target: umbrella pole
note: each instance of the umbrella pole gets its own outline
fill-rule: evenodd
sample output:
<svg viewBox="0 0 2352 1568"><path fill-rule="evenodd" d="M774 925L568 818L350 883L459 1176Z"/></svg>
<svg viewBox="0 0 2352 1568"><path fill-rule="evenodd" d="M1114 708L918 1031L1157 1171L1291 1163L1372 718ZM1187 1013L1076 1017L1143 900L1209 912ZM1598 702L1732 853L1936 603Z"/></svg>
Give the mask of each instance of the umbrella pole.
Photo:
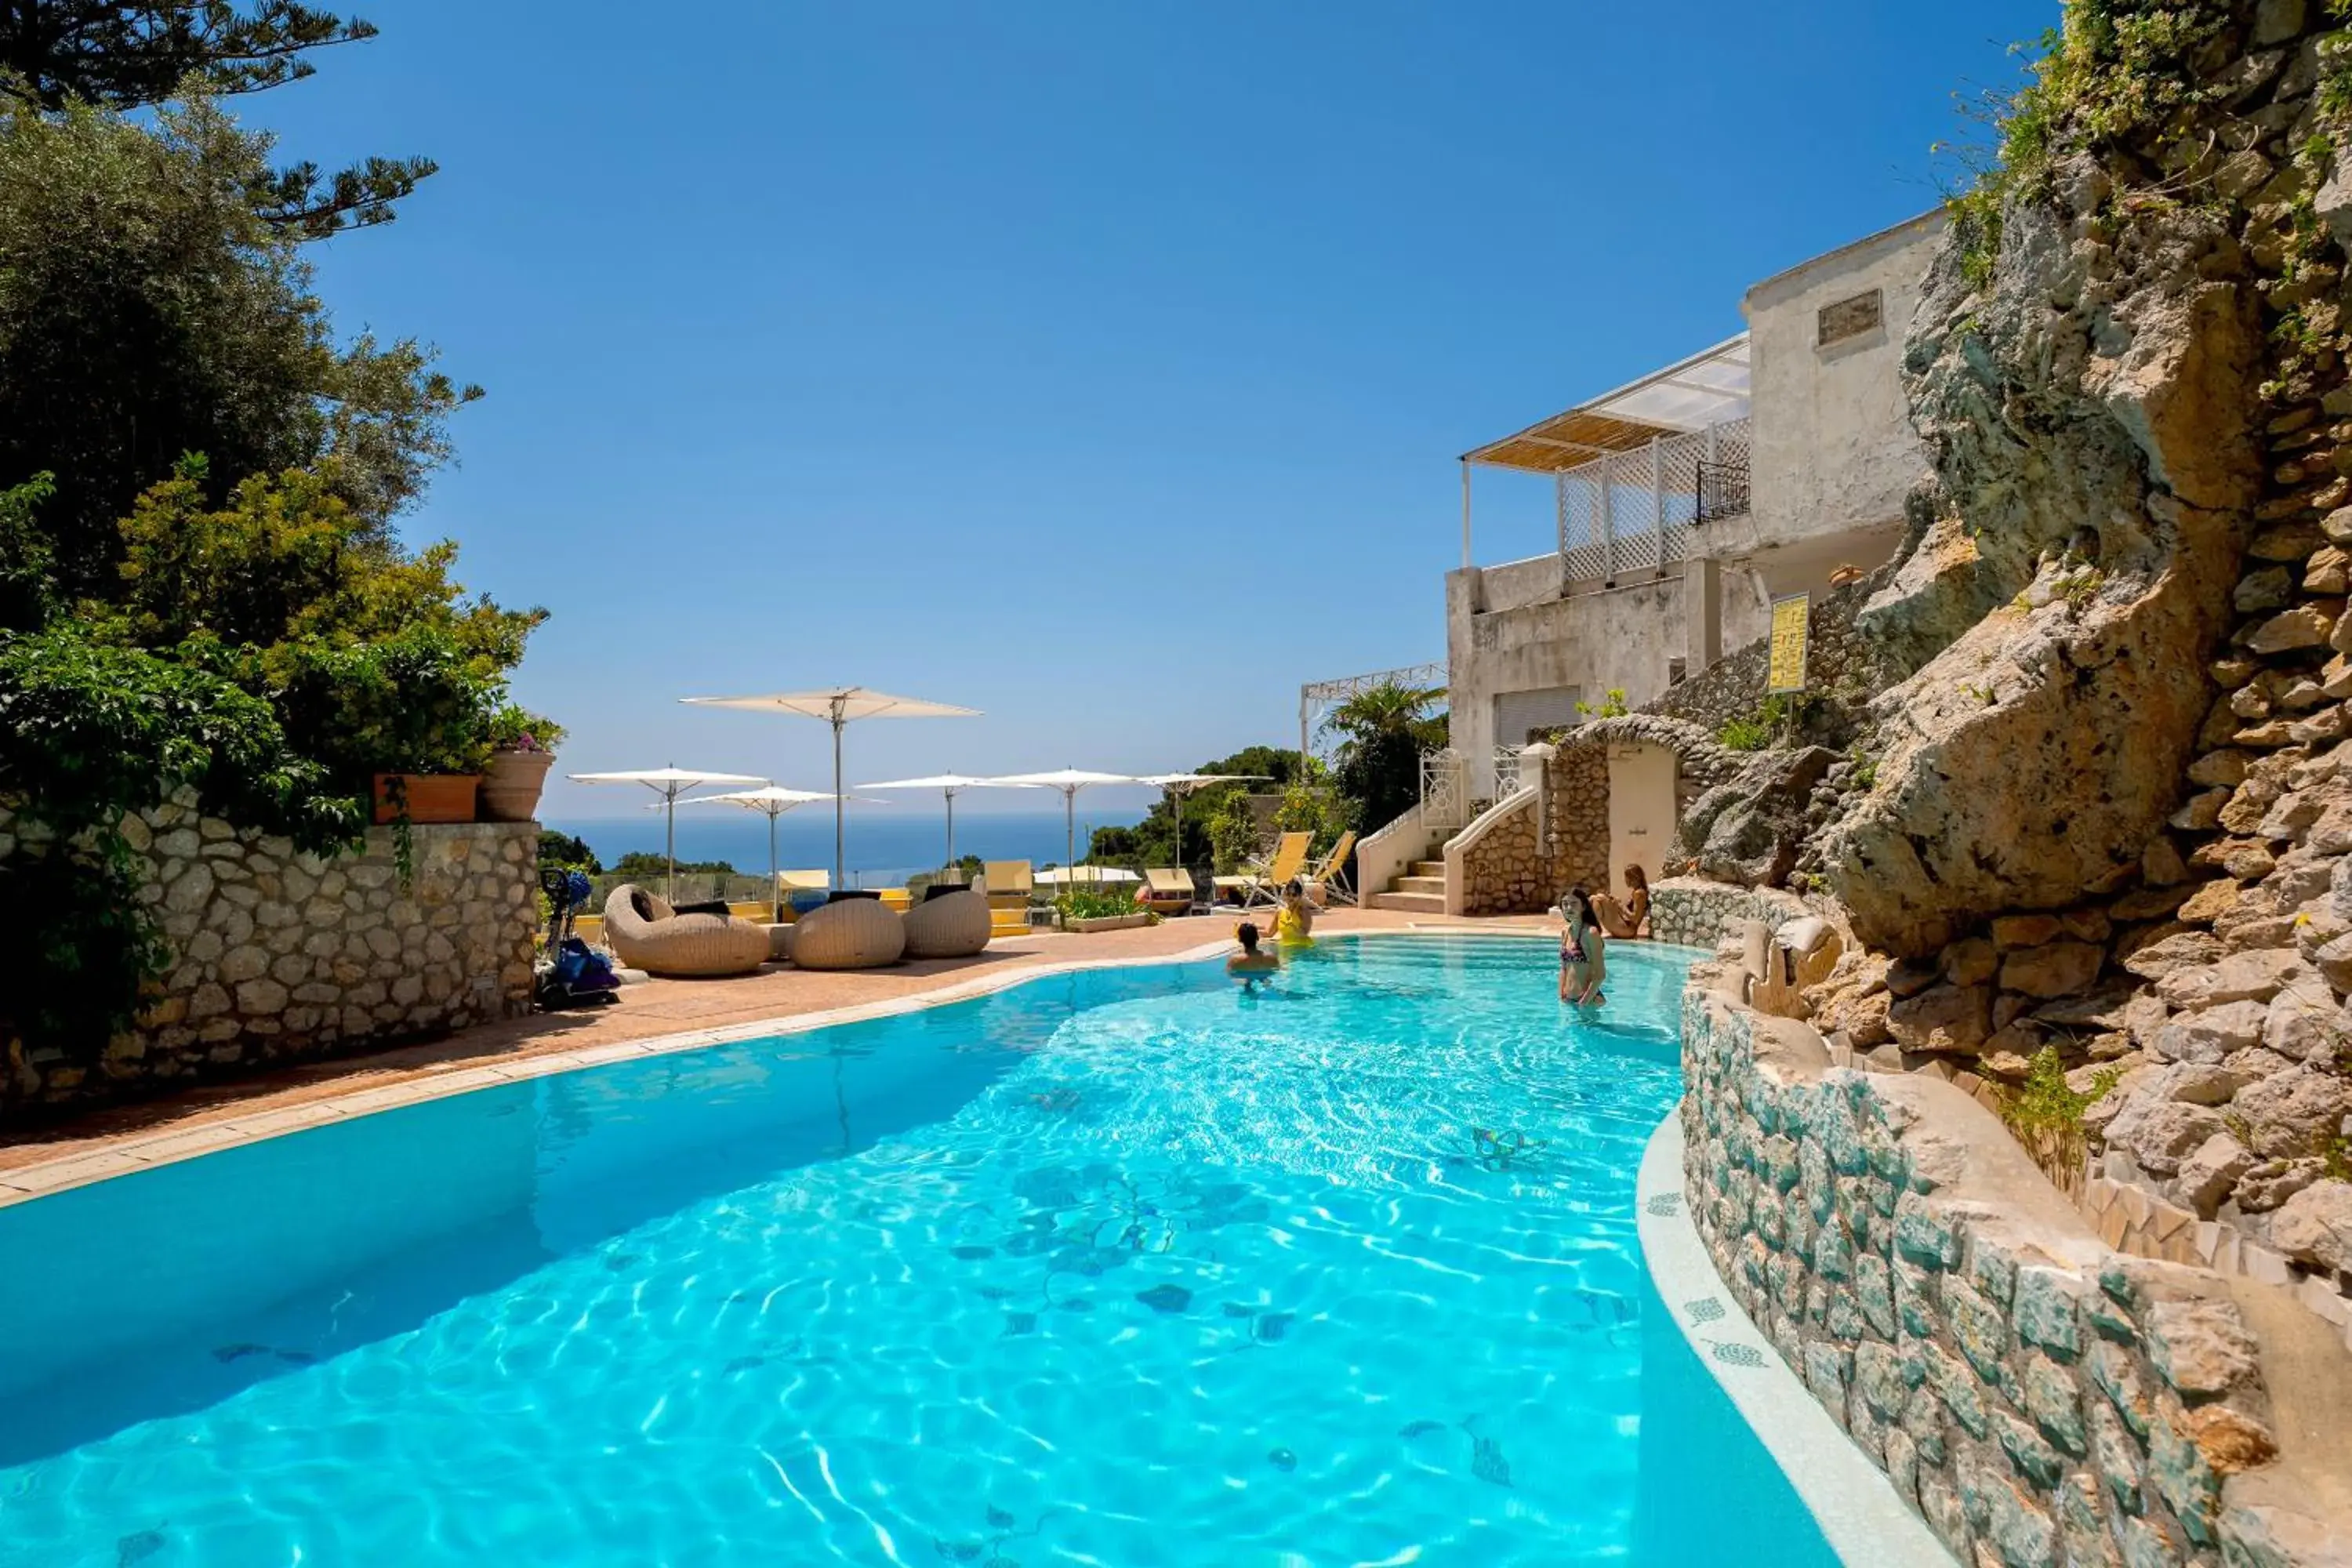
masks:
<svg viewBox="0 0 2352 1568"><path fill-rule="evenodd" d="M676 788L672 786L665 791L666 818L666 854L667 865L666 886L666 899L674 905L676 868L675 847L675 812Z"/></svg>
<svg viewBox="0 0 2352 1568"><path fill-rule="evenodd" d="M782 902L779 872L776 839L778 812L771 810L767 813L770 823L771 876L771 888L773 921L778 924L782 924Z"/></svg>
<svg viewBox="0 0 2352 1568"><path fill-rule="evenodd" d="M834 753L836 813L836 850L834 886L836 890L845 890L844 815L845 803L842 797L842 736L843 721L837 713L833 720Z"/></svg>
<svg viewBox="0 0 2352 1568"><path fill-rule="evenodd" d="M1071 886L1075 887L1075 842L1074 806L1076 789L1074 785L1066 791L1066 879Z"/></svg>
<svg viewBox="0 0 2352 1568"><path fill-rule="evenodd" d="M951 787L943 791L946 813L946 861L943 870L953 870L957 868L954 842L953 803L956 792Z"/></svg>

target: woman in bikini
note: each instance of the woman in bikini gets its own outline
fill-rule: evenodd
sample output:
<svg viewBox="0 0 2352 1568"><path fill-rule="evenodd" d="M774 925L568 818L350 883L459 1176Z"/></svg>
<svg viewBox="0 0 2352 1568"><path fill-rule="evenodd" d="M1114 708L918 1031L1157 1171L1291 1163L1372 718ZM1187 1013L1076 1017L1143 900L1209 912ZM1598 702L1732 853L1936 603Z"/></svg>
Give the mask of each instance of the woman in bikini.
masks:
<svg viewBox="0 0 2352 1568"><path fill-rule="evenodd" d="M1605 892L1594 896L1591 901L1594 919L1610 937L1635 938L1643 935L1652 900L1644 871L1639 864L1627 864L1624 873L1628 897L1622 902Z"/></svg>
<svg viewBox="0 0 2352 1568"><path fill-rule="evenodd" d="M1293 878L1282 889L1280 905L1275 920L1275 935L1279 947L1286 949L1313 946L1311 931L1317 910L1307 896L1303 879Z"/></svg>
<svg viewBox="0 0 2352 1568"><path fill-rule="evenodd" d="M1570 889L1558 907L1564 927L1559 953L1560 963L1559 1001L1582 1005L1599 1005L1606 1000L1600 990L1605 976L1604 934L1594 919L1589 894L1581 885Z"/></svg>

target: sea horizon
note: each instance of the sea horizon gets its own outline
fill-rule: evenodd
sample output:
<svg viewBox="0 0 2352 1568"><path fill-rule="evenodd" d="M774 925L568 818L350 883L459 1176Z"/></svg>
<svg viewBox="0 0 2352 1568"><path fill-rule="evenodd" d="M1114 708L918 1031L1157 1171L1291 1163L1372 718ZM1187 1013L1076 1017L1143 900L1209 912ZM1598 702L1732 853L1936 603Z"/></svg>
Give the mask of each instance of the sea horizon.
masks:
<svg viewBox="0 0 2352 1568"><path fill-rule="evenodd" d="M946 821L943 811L870 810L849 813L845 844L846 874L871 879L935 870L945 861ZM1065 817L1061 812L958 812L955 822L955 853L990 859L1027 859L1040 868L1066 861ZM768 821L757 813L706 808L677 814L676 852L680 863L724 860L743 875L761 875L769 868ZM663 814L649 811L635 816L543 818L542 826L580 837L607 867L633 850L660 855L666 847ZM781 869L832 868L835 822L831 811L814 805L786 814L776 820L776 858ZM1140 808L1080 812L1076 824L1076 858L1083 862L1095 826L1134 826L1145 814Z"/></svg>

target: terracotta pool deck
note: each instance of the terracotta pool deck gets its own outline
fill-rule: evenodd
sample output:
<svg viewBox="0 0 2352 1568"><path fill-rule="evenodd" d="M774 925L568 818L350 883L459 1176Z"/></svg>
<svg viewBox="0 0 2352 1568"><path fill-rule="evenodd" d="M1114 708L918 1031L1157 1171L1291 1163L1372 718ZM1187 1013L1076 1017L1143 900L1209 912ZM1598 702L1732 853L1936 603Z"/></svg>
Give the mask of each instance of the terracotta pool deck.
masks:
<svg viewBox="0 0 2352 1568"><path fill-rule="evenodd" d="M583 1011L536 1015L396 1048L296 1066L0 1136L0 1205L152 1165L401 1104L631 1057L699 1047L763 1032L763 1026L799 1029L891 1010L931 994L973 994L1062 966L1138 962L1180 955L1230 942L1231 920L1204 916L1088 936L1040 932L998 942L973 959L913 963L877 971L829 973L779 967L726 980L656 980L624 989L614 1005ZM1442 920L1391 911L1336 910L1318 921L1318 931L1443 930L1526 931L1541 927L1532 919Z"/></svg>

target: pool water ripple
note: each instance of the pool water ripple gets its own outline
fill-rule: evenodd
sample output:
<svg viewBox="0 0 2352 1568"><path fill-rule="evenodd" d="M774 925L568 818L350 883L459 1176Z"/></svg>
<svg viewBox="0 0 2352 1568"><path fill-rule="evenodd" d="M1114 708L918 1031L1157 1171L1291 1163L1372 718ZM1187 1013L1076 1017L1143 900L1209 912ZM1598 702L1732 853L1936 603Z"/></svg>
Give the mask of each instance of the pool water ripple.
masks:
<svg viewBox="0 0 2352 1568"><path fill-rule="evenodd" d="M839 1563L1558 1564L1627 1558L1642 1402L1641 1278L1631 1194L1642 1142L1674 1100L1676 956L1616 952L1605 1018L1570 1016L1552 997L1548 948L1499 942L1332 943L1252 994L1197 968L1035 991L856 1028L832 1055L815 1039L733 1047L486 1092L459 1133L433 1106L384 1113L379 1175L434 1186L436 1152L523 1133L520 1206L478 1234L430 1233L394 1255L331 1268L289 1300L235 1302L157 1330L120 1359L0 1392L0 1419L92 1389L135 1416L0 1459L0 1560L47 1564ZM266 1210L283 1169L261 1150L234 1177L237 1200ZM117 1183L126 1205L175 1178L168 1169Z"/></svg>

